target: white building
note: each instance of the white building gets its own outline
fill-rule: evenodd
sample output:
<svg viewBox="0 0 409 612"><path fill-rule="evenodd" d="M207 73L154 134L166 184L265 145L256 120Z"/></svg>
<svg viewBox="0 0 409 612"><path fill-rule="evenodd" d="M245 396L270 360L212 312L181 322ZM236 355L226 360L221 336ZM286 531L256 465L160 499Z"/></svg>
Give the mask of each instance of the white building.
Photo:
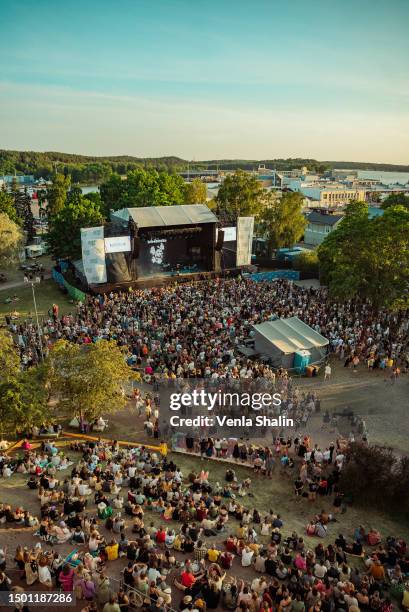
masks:
<svg viewBox="0 0 409 612"><path fill-rule="evenodd" d="M304 243L308 245L317 246L321 244L328 235L330 233L338 226L344 215L335 215L329 214L319 211L311 211L307 217L307 225L304 234Z"/></svg>

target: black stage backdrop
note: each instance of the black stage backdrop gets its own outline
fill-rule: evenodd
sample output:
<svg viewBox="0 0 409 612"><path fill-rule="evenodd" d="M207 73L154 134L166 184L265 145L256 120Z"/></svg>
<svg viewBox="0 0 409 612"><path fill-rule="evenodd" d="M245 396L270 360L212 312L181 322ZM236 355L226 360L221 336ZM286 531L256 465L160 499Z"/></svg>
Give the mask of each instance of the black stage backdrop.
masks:
<svg viewBox="0 0 409 612"><path fill-rule="evenodd" d="M140 233L140 250L137 262L139 277L156 276L172 273L186 273L213 270L213 234L214 228L211 224L192 229L189 233L189 228L160 231L144 231Z"/></svg>

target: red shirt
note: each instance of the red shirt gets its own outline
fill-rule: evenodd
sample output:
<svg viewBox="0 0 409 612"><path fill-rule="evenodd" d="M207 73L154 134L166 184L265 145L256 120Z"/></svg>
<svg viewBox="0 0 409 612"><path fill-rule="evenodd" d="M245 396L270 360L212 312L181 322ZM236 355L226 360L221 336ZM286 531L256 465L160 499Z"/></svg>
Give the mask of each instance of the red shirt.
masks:
<svg viewBox="0 0 409 612"><path fill-rule="evenodd" d="M195 583L196 580L194 576L190 572L184 571L181 575L181 582L184 587L189 588Z"/></svg>
<svg viewBox="0 0 409 612"><path fill-rule="evenodd" d="M159 543L164 543L166 538L166 532L161 530L159 530L156 535L156 541Z"/></svg>
<svg viewBox="0 0 409 612"><path fill-rule="evenodd" d="M197 511L197 518L200 522L201 521L206 517L207 513L207 509L205 508L198 508Z"/></svg>

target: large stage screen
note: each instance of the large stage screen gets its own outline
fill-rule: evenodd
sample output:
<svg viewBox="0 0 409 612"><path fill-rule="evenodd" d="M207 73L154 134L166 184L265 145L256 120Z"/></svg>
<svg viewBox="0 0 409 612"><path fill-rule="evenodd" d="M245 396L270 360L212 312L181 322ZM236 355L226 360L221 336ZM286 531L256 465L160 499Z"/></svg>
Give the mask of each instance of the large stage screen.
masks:
<svg viewBox="0 0 409 612"><path fill-rule="evenodd" d="M140 254L138 260L138 274L139 278L143 277L193 273L211 269L210 252L211 254L211 235L205 236L203 231L191 234L183 233L167 236L144 236L141 240Z"/></svg>

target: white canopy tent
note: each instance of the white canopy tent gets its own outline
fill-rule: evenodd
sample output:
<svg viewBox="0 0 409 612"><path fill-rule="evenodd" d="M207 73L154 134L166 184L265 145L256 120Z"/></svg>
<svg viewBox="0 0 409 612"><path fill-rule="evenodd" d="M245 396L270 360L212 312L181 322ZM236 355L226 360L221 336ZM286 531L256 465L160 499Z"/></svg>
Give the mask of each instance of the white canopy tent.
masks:
<svg viewBox="0 0 409 612"><path fill-rule="evenodd" d="M273 321L269 321L253 326L253 334L256 352L264 355L270 358L274 367L283 367L289 369L294 368L294 356L304 351L308 351L310 354L309 364L313 364L322 360L327 353L329 342L326 338L305 323L297 317L291 317L287 319L278 319Z"/></svg>

